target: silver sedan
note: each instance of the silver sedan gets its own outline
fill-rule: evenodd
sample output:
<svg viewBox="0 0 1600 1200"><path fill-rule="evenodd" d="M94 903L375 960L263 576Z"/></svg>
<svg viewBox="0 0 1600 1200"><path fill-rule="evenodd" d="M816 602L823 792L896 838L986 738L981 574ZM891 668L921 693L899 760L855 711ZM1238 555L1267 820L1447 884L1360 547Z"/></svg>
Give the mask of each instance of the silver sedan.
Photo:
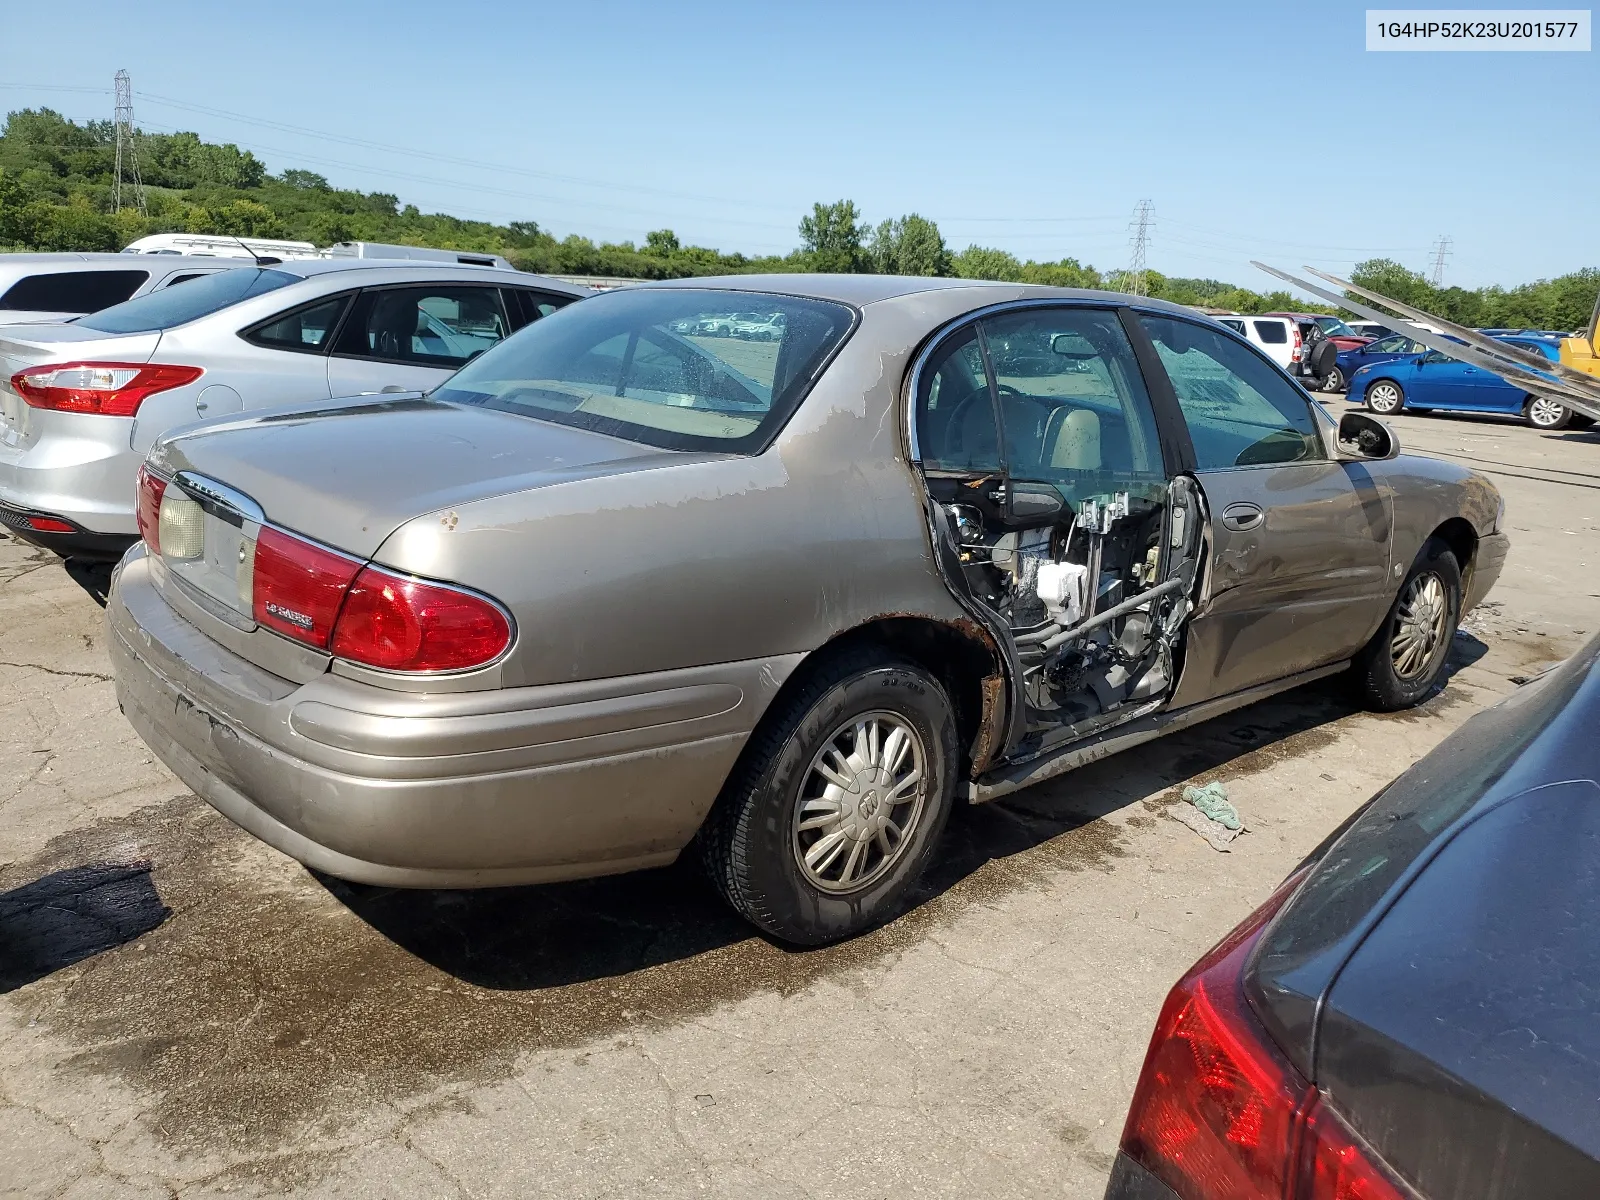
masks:
<svg viewBox="0 0 1600 1200"><path fill-rule="evenodd" d="M1375 708L1413 705L1438 686L1458 619L1496 580L1507 548L1498 493L1486 479L1454 464L1401 455L1391 430L1362 412L1335 421L1266 357L1219 324L1160 302L1110 294L943 280L777 276L679 282L617 291L562 310L485 353L432 392L285 409L192 427L155 442L140 481L142 544L122 560L108 610L118 695L132 725L190 787L259 838L330 874L385 885L471 887L553 880L664 865L692 845L727 900L767 932L803 944L844 937L894 915L931 857L953 803L981 802L1309 680L1346 671ZM751 310L781 316L775 342L710 334Z"/></svg>
<svg viewBox="0 0 1600 1200"><path fill-rule="evenodd" d="M158 436L177 426L244 410L347 394L433 387L474 356L542 315L590 293L584 288L506 269L337 258L238 267L134 298L68 323L0 326L0 522L24 539L63 553L117 557L135 540L134 483L139 464ZM143 271L153 256L123 255L123 265Z"/></svg>

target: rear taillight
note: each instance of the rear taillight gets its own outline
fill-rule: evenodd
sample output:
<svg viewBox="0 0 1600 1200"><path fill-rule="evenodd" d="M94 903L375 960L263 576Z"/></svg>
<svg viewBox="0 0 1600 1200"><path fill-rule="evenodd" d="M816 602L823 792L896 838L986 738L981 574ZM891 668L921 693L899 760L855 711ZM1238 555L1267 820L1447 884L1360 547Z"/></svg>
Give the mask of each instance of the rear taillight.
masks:
<svg viewBox="0 0 1600 1200"><path fill-rule="evenodd" d="M78 362L31 367L11 376L11 387L32 407L65 412L128 417L136 414L141 404L148 396L193 382L204 373L200 367L159 364L134 364L107 362Z"/></svg>
<svg viewBox="0 0 1600 1200"><path fill-rule="evenodd" d="M321 649L326 649L347 590L361 568L361 563L313 543L264 525L257 536L253 562L253 611L255 620L269 629Z"/></svg>
<svg viewBox="0 0 1600 1200"><path fill-rule="evenodd" d="M1292 361L1301 361L1303 354L1303 338L1297 326L1292 328L1293 338Z"/></svg>
<svg viewBox="0 0 1600 1200"><path fill-rule="evenodd" d="M1122 1149L1186 1200L1402 1200L1404 1193L1319 1098L1318 1091L1285 1060L1250 1011L1241 986L1246 960L1267 922L1294 891L1299 879L1293 879L1207 955L1172 989L1161 1011L1123 1134Z"/></svg>
<svg viewBox="0 0 1600 1200"><path fill-rule="evenodd" d="M332 651L336 656L382 669L402 671L436 671L459 670L480 666L498 657L510 643L511 625L502 611L491 602L475 594L447 586L410 579L372 567L363 568L350 590L333 636Z"/></svg>
<svg viewBox="0 0 1600 1200"><path fill-rule="evenodd" d="M136 520L139 533L153 553L160 554L159 517L162 499L168 484L165 480L149 471L146 466L141 465L137 479L136 504Z"/></svg>

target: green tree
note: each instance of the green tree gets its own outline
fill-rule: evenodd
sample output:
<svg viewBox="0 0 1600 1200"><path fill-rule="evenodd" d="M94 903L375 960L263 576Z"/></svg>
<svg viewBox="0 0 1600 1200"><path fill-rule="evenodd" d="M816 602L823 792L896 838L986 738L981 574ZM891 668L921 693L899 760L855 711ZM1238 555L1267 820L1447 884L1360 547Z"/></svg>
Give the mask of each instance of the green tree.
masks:
<svg viewBox="0 0 1600 1200"><path fill-rule="evenodd" d="M862 244L864 231L856 205L850 200L840 200L831 204L815 203L811 214L802 218L798 229L810 270L841 273L861 271L867 266L866 255Z"/></svg>
<svg viewBox="0 0 1600 1200"><path fill-rule="evenodd" d="M646 233L646 252L665 258L676 254L680 249L680 244L677 236L671 229L663 229Z"/></svg>
<svg viewBox="0 0 1600 1200"><path fill-rule="evenodd" d="M880 273L919 276L941 276L950 274L952 259L936 223L913 213L895 220L885 220L875 228L867 254L872 269Z"/></svg>
<svg viewBox="0 0 1600 1200"><path fill-rule="evenodd" d="M980 280L1021 281L1023 273L1023 265L1014 255L1001 250L971 245L955 256L952 265L953 272L957 277Z"/></svg>

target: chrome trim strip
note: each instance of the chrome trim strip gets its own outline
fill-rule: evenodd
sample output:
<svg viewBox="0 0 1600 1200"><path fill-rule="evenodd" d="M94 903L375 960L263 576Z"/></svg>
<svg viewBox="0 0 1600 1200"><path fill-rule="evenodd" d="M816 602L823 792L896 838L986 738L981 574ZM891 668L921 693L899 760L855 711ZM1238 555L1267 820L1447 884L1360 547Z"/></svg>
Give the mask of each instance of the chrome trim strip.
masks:
<svg viewBox="0 0 1600 1200"><path fill-rule="evenodd" d="M202 504L202 508L216 517L236 526L242 526L246 520L259 525L267 523L264 511L251 497L213 479L191 471L179 471L172 481Z"/></svg>

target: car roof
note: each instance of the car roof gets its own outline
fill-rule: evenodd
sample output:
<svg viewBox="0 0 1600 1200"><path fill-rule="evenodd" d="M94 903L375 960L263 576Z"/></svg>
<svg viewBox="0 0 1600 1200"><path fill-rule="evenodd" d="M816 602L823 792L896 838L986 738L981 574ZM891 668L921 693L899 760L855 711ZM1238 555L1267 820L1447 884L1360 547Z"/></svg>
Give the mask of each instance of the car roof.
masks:
<svg viewBox="0 0 1600 1200"><path fill-rule="evenodd" d="M708 289L767 293L839 302L861 306L918 295L965 289L973 293L972 309L1013 299L1030 297L1130 304L1203 320L1211 319L1185 306L1161 300L1106 291L955 278L856 274L775 273L727 276L695 277L639 284L638 288L667 289Z"/></svg>
<svg viewBox="0 0 1600 1200"><path fill-rule="evenodd" d="M224 258L219 256L163 255L141 255L106 252L45 252L31 253L0 254L0 271L17 268L36 273L47 273L51 270L62 271L93 268L98 269L114 268L151 271L159 269L167 272L180 268L226 265L230 267L249 264L249 260Z"/></svg>
<svg viewBox="0 0 1600 1200"><path fill-rule="evenodd" d="M457 276L464 280L541 286L564 294L582 297L593 294L591 289L555 278L501 267L410 259L352 258L292 260L268 264L264 269L291 275L308 282L346 273L379 274L374 283L432 282Z"/></svg>

